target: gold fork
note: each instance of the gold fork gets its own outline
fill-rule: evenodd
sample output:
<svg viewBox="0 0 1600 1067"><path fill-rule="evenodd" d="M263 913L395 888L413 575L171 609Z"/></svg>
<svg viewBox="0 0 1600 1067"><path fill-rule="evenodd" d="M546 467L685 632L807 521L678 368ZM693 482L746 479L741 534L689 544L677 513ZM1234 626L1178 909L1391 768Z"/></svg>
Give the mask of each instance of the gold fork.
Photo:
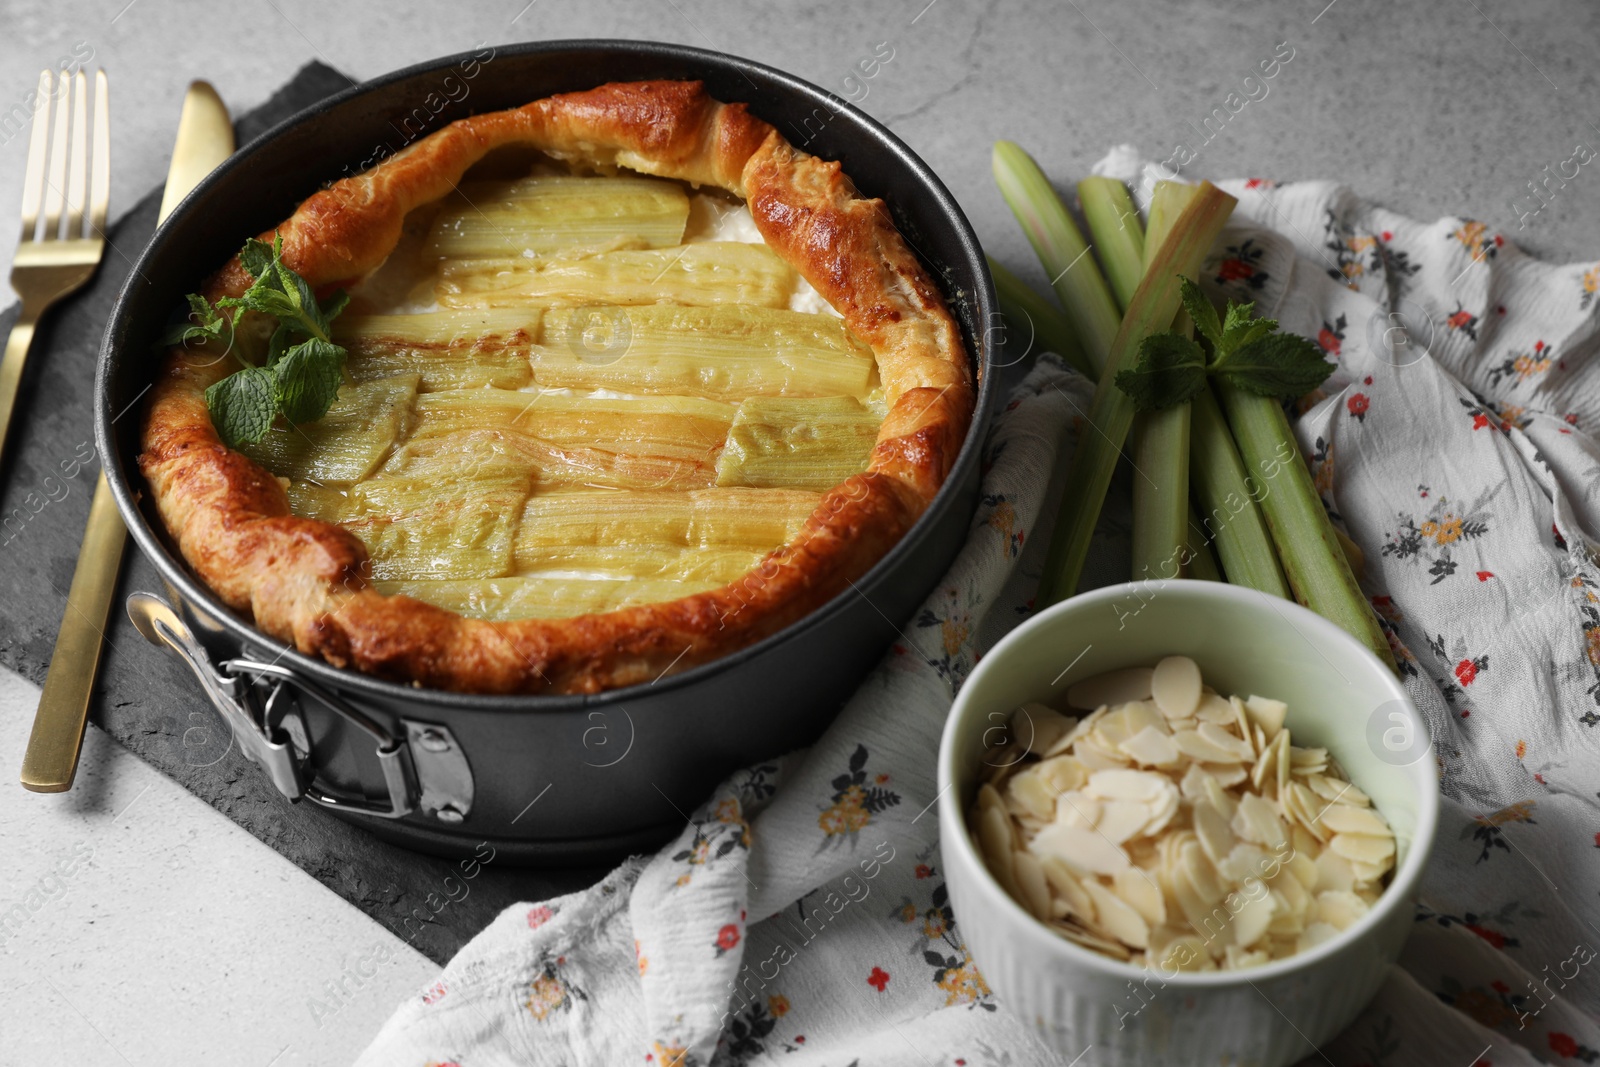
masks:
<svg viewBox="0 0 1600 1067"><path fill-rule="evenodd" d="M92 157L88 142L87 76L81 71L56 81L49 69L40 74L37 97L45 102L34 115L23 195L21 241L12 267L11 285L21 298L21 313L10 334L0 365L0 472L4 471L4 449L27 354L39 319L52 304L81 287L91 277L102 257L110 187L109 160L108 82L104 69L96 73Z"/></svg>

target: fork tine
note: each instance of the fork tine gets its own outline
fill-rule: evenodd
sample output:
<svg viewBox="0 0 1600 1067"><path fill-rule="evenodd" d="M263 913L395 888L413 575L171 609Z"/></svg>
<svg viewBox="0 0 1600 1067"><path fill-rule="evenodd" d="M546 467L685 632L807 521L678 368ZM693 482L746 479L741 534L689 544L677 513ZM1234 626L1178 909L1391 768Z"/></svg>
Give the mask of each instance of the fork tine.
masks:
<svg viewBox="0 0 1600 1067"><path fill-rule="evenodd" d="M73 78L73 101L71 149L69 155L69 177L68 182L66 239L82 238L86 197L88 168L87 119L87 83L85 73L80 68Z"/></svg>
<svg viewBox="0 0 1600 1067"><path fill-rule="evenodd" d="M55 240L58 235L59 223L62 213L66 180L66 160L68 144L71 80L63 77L57 84L58 92L55 101L55 119L50 148L50 158L45 199L44 231L41 240Z"/></svg>
<svg viewBox="0 0 1600 1067"><path fill-rule="evenodd" d="M108 76L103 68L97 72L94 112L94 125L91 181L90 238L103 235L108 211L110 187L110 153Z"/></svg>
<svg viewBox="0 0 1600 1067"><path fill-rule="evenodd" d="M33 118L24 184L22 210L22 241L29 242L33 241L41 205L47 159L47 134L50 116L50 103L53 86L52 71L46 69L40 74L36 98L39 102Z"/></svg>

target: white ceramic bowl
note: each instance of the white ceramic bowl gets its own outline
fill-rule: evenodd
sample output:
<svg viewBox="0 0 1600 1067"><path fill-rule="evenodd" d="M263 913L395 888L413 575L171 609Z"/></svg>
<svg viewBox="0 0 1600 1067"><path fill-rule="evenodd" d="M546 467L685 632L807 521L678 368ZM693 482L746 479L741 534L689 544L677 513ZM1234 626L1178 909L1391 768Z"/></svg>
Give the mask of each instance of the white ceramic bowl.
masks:
<svg viewBox="0 0 1600 1067"><path fill-rule="evenodd" d="M1344 1028L1374 996L1413 925L1413 901L1435 832L1438 808L1437 778L1427 728L1392 671L1340 628L1296 604L1221 582L1173 581L1112 586L1059 603L1017 628L989 653L965 683L946 723L939 760L941 850L956 921L973 959L998 998L1064 1060L1085 1067L1234 1064L1273 1067L1297 1061ZM1068 942L1038 923L988 874L964 817L975 797L982 754L999 739L1012 710L1026 701L1058 702L1072 682L1123 666L1148 665L1171 653L1192 657L1218 692L1265 695L1289 703L1288 725L1298 746L1325 746L1390 822L1397 840L1396 867L1389 886L1363 919L1310 951L1260 967L1232 972L1176 973L1123 964Z"/></svg>

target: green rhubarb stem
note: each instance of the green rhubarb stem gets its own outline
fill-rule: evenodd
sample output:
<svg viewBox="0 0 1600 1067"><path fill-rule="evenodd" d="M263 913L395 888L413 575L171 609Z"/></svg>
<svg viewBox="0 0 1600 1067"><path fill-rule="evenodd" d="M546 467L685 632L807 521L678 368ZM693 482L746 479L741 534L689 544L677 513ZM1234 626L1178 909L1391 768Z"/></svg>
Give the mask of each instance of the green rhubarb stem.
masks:
<svg viewBox="0 0 1600 1067"><path fill-rule="evenodd" d="M1228 383L1218 382L1217 390L1244 462L1261 476L1263 510L1297 601L1343 628L1367 645L1378 658L1394 669L1394 657L1374 614L1354 576L1278 400L1247 393Z"/></svg>
<svg viewBox="0 0 1600 1067"><path fill-rule="evenodd" d="M1114 339L1089 412L1089 426L1080 429L1036 604L1042 607L1071 595L1076 589L1117 460L1133 422L1133 401L1113 383L1117 373L1136 366L1142 339L1171 325L1180 307L1179 276L1194 276L1237 201L1206 182L1173 226L1140 283Z"/></svg>
<svg viewBox="0 0 1600 1067"><path fill-rule="evenodd" d="M1213 543L1228 581L1284 598L1290 597L1273 543L1232 436L1210 389L1199 393L1191 402L1189 474L1192 493L1202 513L1197 521L1206 539ZM1151 234L1167 224L1194 198L1194 186L1176 182L1159 182L1153 192L1149 213Z"/></svg>
<svg viewBox="0 0 1600 1067"><path fill-rule="evenodd" d="M1133 478L1132 576L1134 581L1179 578L1189 550L1189 447L1191 428L1190 404L1184 403L1171 408L1141 413L1137 419L1132 460L1135 468Z"/></svg>
<svg viewBox="0 0 1600 1067"><path fill-rule="evenodd" d="M1105 366L1122 321L1107 284L1074 221L1036 162L1015 143L1000 141L994 145L992 164L996 184L1024 230L1062 304L1063 311L1096 376Z"/></svg>
<svg viewBox="0 0 1600 1067"><path fill-rule="evenodd" d="M1180 577L1188 550L1190 414L1187 402L1168 409L1144 412L1136 417L1132 458L1134 469L1132 497L1132 576L1135 581ZM1183 210L1194 200L1195 187L1168 182L1160 185L1153 201L1160 200L1161 210L1153 213L1137 268L1142 278ZM1193 332L1186 313L1179 311L1173 329L1186 335Z"/></svg>
<svg viewBox="0 0 1600 1067"><path fill-rule="evenodd" d="M1144 230L1127 188L1120 180L1096 176L1080 181L1077 188L1081 207L1107 280L1120 307L1127 307L1143 275L1146 244Z"/></svg>
<svg viewBox="0 0 1600 1067"><path fill-rule="evenodd" d="M1188 511L1188 529L1189 533L1186 577L1210 581L1225 581L1224 576L1206 538L1198 518L1191 505Z"/></svg>
<svg viewBox="0 0 1600 1067"><path fill-rule="evenodd" d="M1043 349L1054 352L1087 377L1094 378L1096 371L1087 358L1072 326L1059 308L994 259L989 257L988 262L1007 327L1007 344L1023 334L1023 321L1031 324L1031 335Z"/></svg>
<svg viewBox="0 0 1600 1067"><path fill-rule="evenodd" d="M1287 599L1291 594L1279 564L1278 554L1257 500L1260 490L1252 482L1215 397L1209 386L1196 395L1190 404L1192 441L1190 473L1193 495L1200 511L1199 522L1202 536L1214 546L1227 581Z"/></svg>

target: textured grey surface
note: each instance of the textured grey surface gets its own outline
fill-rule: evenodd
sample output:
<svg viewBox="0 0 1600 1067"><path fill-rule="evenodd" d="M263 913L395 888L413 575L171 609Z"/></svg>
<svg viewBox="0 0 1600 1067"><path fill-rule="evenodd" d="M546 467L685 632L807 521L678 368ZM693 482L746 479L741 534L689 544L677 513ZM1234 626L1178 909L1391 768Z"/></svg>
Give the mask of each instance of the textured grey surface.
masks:
<svg viewBox="0 0 1600 1067"><path fill-rule="evenodd" d="M1203 151L1192 171L1204 176L1338 177L1368 196L1423 219L1458 212L1484 219L1544 253L1568 259L1600 256L1600 176L1585 170L1519 233L1510 203L1541 167L1569 157L1578 139L1600 147L1597 81L1592 58L1600 41L1600 8L1576 0L1296 0L1271 4L1164 0L933 0L729 4L702 0L534 0L447 4L400 0L332 4L293 0L239 6L168 0L5 0L0 12L0 113L29 91L39 70L86 41L113 77L114 208L122 211L163 177L174 118L189 78L208 77L236 111L255 106L305 62L318 58L358 79L482 43L601 35L653 39L717 48L779 66L850 99L893 128L941 174L968 211L981 238L1005 261L1032 269L1025 247L988 179L988 143L998 136L1020 140L1062 181L1075 180L1112 143L1129 142L1163 156L1282 41L1296 49L1265 99L1248 104ZM0 216L18 201L26 135L0 143ZM858 88L844 81L880 41L895 48L894 59Z"/></svg>
<svg viewBox="0 0 1600 1067"><path fill-rule="evenodd" d="M1186 172L1202 176L1337 177L1372 199L1422 218L1460 212L1484 219L1538 252L1567 260L1600 256L1600 178L1587 167L1519 232L1513 204L1542 166L1568 158L1578 141L1600 146L1600 132L1585 119L1598 99L1592 64L1600 23L1591 4L1550 2L1313 0L1271 4L1088 1L982 4L969 0L735 5L699 0L509 0L496 4L329 3L283 0L242 7L158 0L0 3L0 223L19 199L27 136L4 120L34 84L38 68L89 48L113 76L113 214L122 215L162 180L182 93L191 77L211 79L237 114L256 107L306 62L321 60L360 80L441 54L512 41L596 35L668 40L725 50L779 66L854 101L895 130L944 177L993 254L1037 280L1040 275L988 177L988 145L999 136L1022 142L1067 187L1112 144L1126 141L1162 158L1283 42L1295 49L1264 97L1232 117ZM127 628L113 631L97 715L125 743L405 938L402 917L436 891L452 866L381 845L313 809L289 809L232 753L216 764L189 717L200 706L179 666L136 643ZM87 368L109 305L105 299L150 231L153 203L115 233L98 296L65 308L40 341L75 355L30 373L28 446L0 496L0 513L41 487L50 500L11 546L0 548L0 661L40 681L92 488L92 467L49 488L42 482L90 438ZM506 900L542 895L586 876L491 870L470 903L446 909L415 943L435 959L447 956ZM894 51L871 79L850 80L857 61ZM124 588L155 584L147 566L132 560ZM326 72L314 88L339 87L340 76ZM12 247L0 246L0 267L9 268Z"/></svg>

